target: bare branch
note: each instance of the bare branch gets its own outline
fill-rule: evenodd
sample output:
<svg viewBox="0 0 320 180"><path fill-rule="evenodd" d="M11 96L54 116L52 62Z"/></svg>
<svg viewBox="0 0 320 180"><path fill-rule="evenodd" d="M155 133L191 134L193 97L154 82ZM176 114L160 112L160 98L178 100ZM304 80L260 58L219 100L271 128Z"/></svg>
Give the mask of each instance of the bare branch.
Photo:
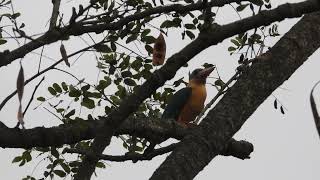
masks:
<svg viewBox="0 0 320 180"><path fill-rule="evenodd" d="M174 143L172 144L161 148L155 149L149 153L145 154L132 153L128 153L124 155L117 155L119 156L111 155L98 155L98 158L102 160L112 161L117 162L121 162L128 161L130 160L134 162L146 160L150 160L157 156L165 154L170 152L174 150L179 144L180 143ZM226 156L232 156L243 160L245 159L249 159L250 157L251 152L253 152L253 146L252 144L245 141L237 141L233 139L232 139L221 153L221 155ZM66 149L65 152L70 153L75 153L90 156L94 156L94 154L86 150L74 149Z"/></svg>
<svg viewBox="0 0 320 180"><path fill-rule="evenodd" d="M49 30L54 29L52 28L56 27L56 24L59 13L59 11L61 0L52 0L53 7L52 14L50 20Z"/></svg>

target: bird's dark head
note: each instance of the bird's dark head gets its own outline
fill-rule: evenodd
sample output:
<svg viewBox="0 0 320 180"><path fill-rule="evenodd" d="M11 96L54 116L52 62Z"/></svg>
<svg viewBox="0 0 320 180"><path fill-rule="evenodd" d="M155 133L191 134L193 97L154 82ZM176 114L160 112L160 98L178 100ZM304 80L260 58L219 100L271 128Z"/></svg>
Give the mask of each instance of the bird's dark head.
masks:
<svg viewBox="0 0 320 180"><path fill-rule="evenodd" d="M189 81L194 81L196 82L205 84L207 78L214 69L215 67L213 66L211 67L210 67L203 69L195 69L189 76Z"/></svg>

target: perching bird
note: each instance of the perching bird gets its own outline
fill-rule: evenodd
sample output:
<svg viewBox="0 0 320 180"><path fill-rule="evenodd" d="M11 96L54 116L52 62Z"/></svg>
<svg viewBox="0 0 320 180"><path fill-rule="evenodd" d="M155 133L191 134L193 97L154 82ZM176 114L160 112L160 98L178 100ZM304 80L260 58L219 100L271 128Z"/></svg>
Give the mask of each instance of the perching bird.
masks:
<svg viewBox="0 0 320 180"><path fill-rule="evenodd" d="M189 122L193 121L202 110L204 107L204 103L207 95L205 86L206 80L209 75L214 69L214 67L211 67L203 69L196 69L190 74L188 86L180 90L173 95L165 109L161 119L168 119L172 118L182 125L186 127L190 126Z"/></svg>
<svg viewBox="0 0 320 180"><path fill-rule="evenodd" d="M190 74L188 86L176 92L170 100L164 111L162 115L162 119L174 119L180 124L185 127L189 127L191 126L190 122L194 120L204 107L204 103L207 95L206 90L205 83L206 85L206 80L210 73L214 70L214 67L215 66L203 69L196 69ZM155 143L152 142L144 152L147 153L154 149Z"/></svg>

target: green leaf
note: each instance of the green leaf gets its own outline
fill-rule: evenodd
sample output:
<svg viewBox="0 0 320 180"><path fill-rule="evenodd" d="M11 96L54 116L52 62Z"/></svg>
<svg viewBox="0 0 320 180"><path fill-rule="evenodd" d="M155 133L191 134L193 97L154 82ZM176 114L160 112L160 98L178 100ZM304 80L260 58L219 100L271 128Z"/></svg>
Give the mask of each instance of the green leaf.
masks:
<svg viewBox="0 0 320 180"><path fill-rule="evenodd" d="M56 148L51 147L53 148L51 148L51 153L54 157L58 159L59 157L59 153Z"/></svg>
<svg viewBox="0 0 320 180"><path fill-rule="evenodd" d="M70 97L80 97L81 95L81 91L75 88L74 86L70 85L69 88L70 89L69 94Z"/></svg>
<svg viewBox="0 0 320 180"><path fill-rule="evenodd" d="M237 46L238 46L238 47L242 45L236 40L235 39L231 39L231 42Z"/></svg>
<svg viewBox="0 0 320 180"><path fill-rule="evenodd" d="M55 170L52 172L60 177L65 177L66 175L66 173L64 171L60 170Z"/></svg>
<svg viewBox="0 0 320 180"><path fill-rule="evenodd" d="M57 113L62 113L64 110L64 108L59 108L55 111L57 111Z"/></svg>
<svg viewBox="0 0 320 180"><path fill-rule="evenodd" d="M133 76L131 75L133 74L129 71L125 71L121 72L121 76L124 78Z"/></svg>
<svg viewBox="0 0 320 180"><path fill-rule="evenodd" d="M103 162L97 162L96 167L99 168L106 168L106 167Z"/></svg>
<svg viewBox="0 0 320 180"><path fill-rule="evenodd" d="M51 95L55 96L57 93L54 88L50 87L48 87L48 90Z"/></svg>
<svg viewBox="0 0 320 180"><path fill-rule="evenodd" d="M117 97L115 96L111 96L110 99L116 104L120 104L121 100Z"/></svg>
<svg viewBox="0 0 320 180"><path fill-rule="evenodd" d="M3 39L0 39L0 45L5 44L7 41Z"/></svg>
<svg viewBox="0 0 320 180"><path fill-rule="evenodd" d="M68 118L75 114L75 109L72 110L64 116L67 118Z"/></svg>
<svg viewBox="0 0 320 180"><path fill-rule="evenodd" d="M53 86L54 90L59 93L62 93L62 90L60 86L56 83L54 83Z"/></svg>
<svg viewBox="0 0 320 180"><path fill-rule="evenodd" d="M112 52L110 47L108 45L104 44L98 44L93 47L95 48L97 52L108 53Z"/></svg>
<svg viewBox="0 0 320 180"><path fill-rule="evenodd" d="M20 165L20 167L24 165L26 162L24 159L20 162L19 167Z"/></svg>
<svg viewBox="0 0 320 180"><path fill-rule="evenodd" d="M11 18L14 19L15 19L21 15L20 13L15 13L13 14L12 14Z"/></svg>
<svg viewBox="0 0 320 180"><path fill-rule="evenodd" d="M60 165L63 169L65 172L69 174L70 172L70 168L67 164L62 162L61 164L60 162Z"/></svg>
<svg viewBox="0 0 320 180"><path fill-rule="evenodd" d="M194 39L195 37L195 36L192 32L187 30L186 32L187 36L191 39Z"/></svg>
<svg viewBox="0 0 320 180"><path fill-rule="evenodd" d="M138 34L134 34L130 36L129 36L126 41L127 44L131 42L136 40L138 36Z"/></svg>
<svg viewBox="0 0 320 180"><path fill-rule="evenodd" d="M282 105L280 108L281 113L284 114L285 114L283 107Z"/></svg>
<svg viewBox="0 0 320 180"><path fill-rule="evenodd" d="M142 41L145 42L147 43L145 44L150 44L155 42L156 39L152 36L144 36L146 37L142 37Z"/></svg>
<svg viewBox="0 0 320 180"><path fill-rule="evenodd" d="M64 82L62 82L61 85L64 91L68 91L68 87L66 83Z"/></svg>
<svg viewBox="0 0 320 180"><path fill-rule="evenodd" d="M82 91L85 92L89 90L90 89L90 85L88 84L82 87L81 88Z"/></svg>
<svg viewBox="0 0 320 180"><path fill-rule="evenodd" d="M115 52L117 48L115 44L116 43L111 42L111 47L112 51L114 51Z"/></svg>
<svg viewBox="0 0 320 180"><path fill-rule="evenodd" d="M185 27L188 29L196 29L196 26L193 24L185 24Z"/></svg>
<svg viewBox="0 0 320 180"><path fill-rule="evenodd" d="M168 28L172 26L171 23L171 21L167 20L163 22L160 26L160 28Z"/></svg>
<svg viewBox="0 0 320 180"><path fill-rule="evenodd" d="M215 81L215 85L219 86L223 86L225 83L220 79L219 79Z"/></svg>
<svg viewBox="0 0 320 180"><path fill-rule="evenodd" d="M111 78L110 81L108 80L109 81L105 80L100 80L98 85L97 85L96 89L100 91L103 90L111 84Z"/></svg>
<svg viewBox="0 0 320 180"><path fill-rule="evenodd" d="M12 161L12 163L14 163L22 161L22 157L20 156L15 157Z"/></svg>
<svg viewBox="0 0 320 180"><path fill-rule="evenodd" d="M129 78L125 78L127 79L124 79L124 83L129 86L136 86L137 85L135 81Z"/></svg>
<svg viewBox="0 0 320 180"><path fill-rule="evenodd" d="M94 100L93 100L89 98L83 98L83 102L82 100L81 105L88 108L89 109L93 109L95 106Z"/></svg>
<svg viewBox="0 0 320 180"><path fill-rule="evenodd" d="M236 9L238 12L242 11L250 4L243 4L239 5Z"/></svg>
<svg viewBox="0 0 320 180"><path fill-rule="evenodd" d="M236 50L236 48L231 46L228 48L229 53L230 52L232 52Z"/></svg>
<svg viewBox="0 0 320 180"><path fill-rule="evenodd" d="M147 35L152 31L150 29L146 29L142 31L144 32L141 33L141 36L146 36Z"/></svg>
<svg viewBox="0 0 320 180"><path fill-rule="evenodd" d="M24 151L22 155L22 158L26 160L28 162L32 160L32 155L31 157L30 151Z"/></svg>
<svg viewBox="0 0 320 180"><path fill-rule="evenodd" d="M44 102L46 99L45 98L40 96L40 97L37 98L38 101Z"/></svg>
<svg viewBox="0 0 320 180"><path fill-rule="evenodd" d="M152 54L153 52L153 48L149 45L145 45L145 48L148 53L148 54Z"/></svg>

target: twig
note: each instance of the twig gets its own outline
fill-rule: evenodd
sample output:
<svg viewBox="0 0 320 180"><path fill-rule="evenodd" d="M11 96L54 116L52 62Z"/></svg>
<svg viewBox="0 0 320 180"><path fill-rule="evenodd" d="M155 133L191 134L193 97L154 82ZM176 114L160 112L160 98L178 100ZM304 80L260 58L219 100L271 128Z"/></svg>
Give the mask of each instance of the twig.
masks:
<svg viewBox="0 0 320 180"><path fill-rule="evenodd" d="M59 13L59 11L61 0L52 0L53 8L51 17L50 21L49 30L53 29L56 25L57 20Z"/></svg>
<svg viewBox="0 0 320 180"><path fill-rule="evenodd" d="M320 82L319 80L313 87L310 93L310 101L312 112L314 118L315 124L319 135L320 137L320 119L319 114L316 107L315 101L313 96L313 92L315 88Z"/></svg>
<svg viewBox="0 0 320 180"><path fill-rule="evenodd" d="M34 96L38 88L43 81L44 81L45 77L43 77L37 85L36 85L31 97L26 108L25 109L23 113L24 116L26 112L34 98Z"/></svg>
<svg viewBox="0 0 320 180"><path fill-rule="evenodd" d="M131 160L135 162L141 160L139 161L146 160L150 160L154 157L170 152L176 147L178 143L175 143L168 146L162 148L156 149L155 149L151 152L147 154L143 154L133 153L131 154L129 153L125 155L121 156L103 155L98 155L99 160L100 159L117 162L121 162ZM93 153L85 150L75 149L66 149L65 152L70 153L76 153L85 155L90 156L95 156Z"/></svg>
<svg viewBox="0 0 320 180"><path fill-rule="evenodd" d="M26 80L24 85L26 85L33 80L42 74L52 69L57 65L62 62L63 62L63 59L61 59L59 60L47 68L41 71L33 76L27 80ZM1 102L0 107L0 112L1 110L4 106L17 92L17 90L16 90L9 95ZM87 50L95 46L97 44L93 45L92 45L77 51L69 55L68 54L68 58L73 56L77 54ZM99 44L103 42L102 40L101 42L97 43Z"/></svg>
<svg viewBox="0 0 320 180"><path fill-rule="evenodd" d="M41 51L40 56L38 68L38 74L40 71L42 59L44 48L44 47L43 45Z"/></svg>
<svg viewBox="0 0 320 180"><path fill-rule="evenodd" d="M224 89L226 89L233 81L237 79L237 78L240 73L240 71L238 71L222 86L221 87L221 88L216 95L205 107L197 117L194 121L195 124L198 124L200 120L200 119L205 113L213 104L219 97L225 93Z"/></svg>

